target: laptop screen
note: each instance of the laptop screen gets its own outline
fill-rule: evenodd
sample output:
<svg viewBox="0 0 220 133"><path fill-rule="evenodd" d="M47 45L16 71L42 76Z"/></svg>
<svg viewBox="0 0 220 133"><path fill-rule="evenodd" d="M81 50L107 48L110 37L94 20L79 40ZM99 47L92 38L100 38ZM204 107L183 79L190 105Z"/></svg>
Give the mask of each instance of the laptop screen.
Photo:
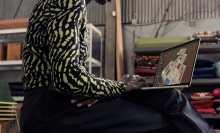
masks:
<svg viewBox="0 0 220 133"><path fill-rule="evenodd" d="M190 41L167 49L166 49L161 52L160 57L158 64L157 71L154 79L154 83L153 86L159 87L157 86L177 85L190 85L194 68L196 57L197 59L197 55L199 46L199 39L197 39Z"/></svg>

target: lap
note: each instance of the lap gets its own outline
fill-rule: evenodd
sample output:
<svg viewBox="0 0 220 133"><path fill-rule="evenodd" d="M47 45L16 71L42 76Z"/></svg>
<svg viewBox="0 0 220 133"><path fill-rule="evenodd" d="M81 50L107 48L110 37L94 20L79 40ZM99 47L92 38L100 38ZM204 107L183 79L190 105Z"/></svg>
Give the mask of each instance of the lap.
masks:
<svg viewBox="0 0 220 133"><path fill-rule="evenodd" d="M182 104L184 102L185 98L181 99L181 97L185 97L181 92L175 89L156 89L154 90L141 90L133 91L132 93L128 93L122 96L122 99L139 105L143 105L143 106L147 105L153 108L159 112L163 114L170 113L168 112L172 111L172 107L178 104Z"/></svg>
<svg viewBox="0 0 220 133"><path fill-rule="evenodd" d="M111 133L139 133L152 132L156 133L158 129L158 133L161 131L166 132L163 130L169 130L169 123L164 116L159 113L152 108L148 106L139 105L131 102L120 99L115 99L107 100L105 99L99 100L99 102L91 107L84 107L78 108L74 105L70 103L70 97L65 97L59 93L53 91L49 91L43 94L42 94L33 106L32 109L25 109L26 107L24 105L23 115L28 112L30 112L28 116L23 125L23 129L39 131L43 133L46 132L54 132L52 133L61 132L67 132L67 133L72 131L81 133L89 131ZM37 124L39 126L33 126Z"/></svg>

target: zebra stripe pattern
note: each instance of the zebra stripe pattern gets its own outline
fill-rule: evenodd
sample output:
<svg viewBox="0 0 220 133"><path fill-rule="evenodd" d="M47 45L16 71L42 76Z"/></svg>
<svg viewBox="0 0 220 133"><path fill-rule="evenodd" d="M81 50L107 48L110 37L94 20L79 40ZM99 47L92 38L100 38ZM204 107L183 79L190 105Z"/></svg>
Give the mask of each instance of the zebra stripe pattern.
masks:
<svg viewBox="0 0 220 133"><path fill-rule="evenodd" d="M86 53L88 49L87 43L86 41L88 36L86 26L86 15L85 0L40 0L35 6L32 13L30 17L29 24L25 40L23 44L23 68L24 72L23 81L25 86L25 90L47 86L53 84L58 91L76 96L95 97L115 97L120 96L123 90L123 85L117 82L96 77L92 74L88 73L85 67Z"/></svg>

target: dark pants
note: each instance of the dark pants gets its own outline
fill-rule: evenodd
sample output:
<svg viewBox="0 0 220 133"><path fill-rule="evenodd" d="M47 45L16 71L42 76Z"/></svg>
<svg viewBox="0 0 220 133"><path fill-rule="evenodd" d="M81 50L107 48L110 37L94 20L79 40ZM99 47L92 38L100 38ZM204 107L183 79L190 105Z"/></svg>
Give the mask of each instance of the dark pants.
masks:
<svg viewBox="0 0 220 133"><path fill-rule="evenodd" d="M101 99L96 104L91 107L85 107L77 108L76 105L70 103L71 97L65 94L60 93L51 88L40 88L38 89L33 89L25 92L25 97L21 112L21 125L22 133L94 133L165 133L215 133L209 127L202 117L191 106L183 94L175 89L161 90L139 91L134 92L123 95L121 99Z"/></svg>

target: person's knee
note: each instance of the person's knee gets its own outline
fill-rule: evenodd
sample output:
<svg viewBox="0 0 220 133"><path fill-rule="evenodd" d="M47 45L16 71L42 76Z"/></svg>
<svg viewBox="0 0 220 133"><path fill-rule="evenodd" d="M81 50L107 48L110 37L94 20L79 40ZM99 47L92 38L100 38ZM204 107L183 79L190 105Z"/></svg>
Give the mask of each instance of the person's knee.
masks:
<svg viewBox="0 0 220 133"><path fill-rule="evenodd" d="M172 96L171 94L169 98L165 103L165 108L167 109L165 109L167 113L177 112L181 110L182 110L182 109L187 102L188 102L187 99L183 93L179 91L174 89L173 91L172 89Z"/></svg>

